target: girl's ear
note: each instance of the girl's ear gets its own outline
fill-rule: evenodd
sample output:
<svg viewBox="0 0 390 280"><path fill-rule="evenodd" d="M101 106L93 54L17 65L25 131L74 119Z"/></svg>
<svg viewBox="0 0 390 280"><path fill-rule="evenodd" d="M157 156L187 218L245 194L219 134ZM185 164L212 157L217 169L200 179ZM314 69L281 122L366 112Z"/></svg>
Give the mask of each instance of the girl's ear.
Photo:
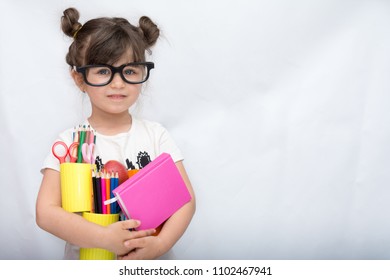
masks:
<svg viewBox="0 0 390 280"><path fill-rule="evenodd" d="M71 69L71 75L75 83L79 88L82 92L85 92L85 84L81 73L76 72L74 69Z"/></svg>

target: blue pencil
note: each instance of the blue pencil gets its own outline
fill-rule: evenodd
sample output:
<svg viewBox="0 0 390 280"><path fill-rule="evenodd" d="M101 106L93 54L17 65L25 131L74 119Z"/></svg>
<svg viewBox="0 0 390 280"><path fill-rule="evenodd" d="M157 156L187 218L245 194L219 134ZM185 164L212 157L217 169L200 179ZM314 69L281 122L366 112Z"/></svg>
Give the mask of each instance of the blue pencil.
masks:
<svg viewBox="0 0 390 280"><path fill-rule="evenodd" d="M115 178L114 173L112 173L110 179L110 198L113 198L114 196L112 191L116 188L115 183ZM110 204L111 214L115 214L116 212L116 207L115 203L117 202L114 202Z"/></svg>

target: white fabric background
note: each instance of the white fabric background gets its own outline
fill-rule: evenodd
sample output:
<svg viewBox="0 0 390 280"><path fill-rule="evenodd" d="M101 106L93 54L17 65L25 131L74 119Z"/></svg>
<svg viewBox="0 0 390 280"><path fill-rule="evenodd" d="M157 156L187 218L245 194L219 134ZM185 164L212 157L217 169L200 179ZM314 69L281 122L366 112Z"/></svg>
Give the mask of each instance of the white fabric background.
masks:
<svg viewBox="0 0 390 280"><path fill-rule="evenodd" d="M0 2L0 118L1 198L0 259L62 259L64 242L38 228L35 222L35 202L41 179L40 167L58 132L79 123L89 114L88 102L72 83L64 57L71 40L60 31L60 17L65 7L74 6L81 12L81 23L96 16L123 16L135 23L141 15L148 15L160 26L163 36L155 47L151 58L156 64L140 105L135 110L136 115L161 122L169 130L186 157L185 164L197 195L197 212L187 232L174 248L170 257L180 259L390 259L390 20L390 2L385 0L261 1L208 1L204 0L134 1L123 0L107 1L23 1L6 0Z"/></svg>

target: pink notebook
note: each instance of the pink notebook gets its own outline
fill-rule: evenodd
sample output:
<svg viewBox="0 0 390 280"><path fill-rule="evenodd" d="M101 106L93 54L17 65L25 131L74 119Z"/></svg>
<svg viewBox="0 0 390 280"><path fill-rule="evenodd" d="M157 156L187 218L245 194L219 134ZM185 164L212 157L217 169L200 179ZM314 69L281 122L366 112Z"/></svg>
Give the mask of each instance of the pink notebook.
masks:
<svg viewBox="0 0 390 280"><path fill-rule="evenodd" d="M113 191L119 205L127 218L136 219L141 221L141 225L136 229L147 229L156 228L160 225L185 204L191 200L191 196L174 162L169 154L163 153L138 172L115 189Z"/></svg>

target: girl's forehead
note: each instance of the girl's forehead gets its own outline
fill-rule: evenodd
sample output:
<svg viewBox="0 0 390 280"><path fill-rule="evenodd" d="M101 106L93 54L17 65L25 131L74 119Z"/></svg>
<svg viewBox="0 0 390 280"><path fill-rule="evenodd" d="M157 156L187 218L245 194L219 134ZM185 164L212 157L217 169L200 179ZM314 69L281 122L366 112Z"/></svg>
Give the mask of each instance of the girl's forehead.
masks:
<svg viewBox="0 0 390 280"><path fill-rule="evenodd" d="M86 64L109 64L113 66L120 66L124 64L134 62L134 55L132 50L130 49L128 50L126 50L119 58L115 57L104 56L104 55L100 57L99 54L96 54L95 59L92 60L94 61L86 61Z"/></svg>
<svg viewBox="0 0 390 280"><path fill-rule="evenodd" d="M122 54L118 60L112 62L113 67L114 66L118 66L129 63L134 62L134 54L132 49L128 49L127 51Z"/></svg>
<svg viewBox="0 0 390 280"><path fill-rule="evenodd" d="M146 51L127 38L123 36L119 38L112 38L108 40L98 40L95 38L91 39L90 44L86 46L84 60L85 64L108 64L112 65L121 64L132 62L138 60L143 60L143 56L142 52Z"/></svg>

